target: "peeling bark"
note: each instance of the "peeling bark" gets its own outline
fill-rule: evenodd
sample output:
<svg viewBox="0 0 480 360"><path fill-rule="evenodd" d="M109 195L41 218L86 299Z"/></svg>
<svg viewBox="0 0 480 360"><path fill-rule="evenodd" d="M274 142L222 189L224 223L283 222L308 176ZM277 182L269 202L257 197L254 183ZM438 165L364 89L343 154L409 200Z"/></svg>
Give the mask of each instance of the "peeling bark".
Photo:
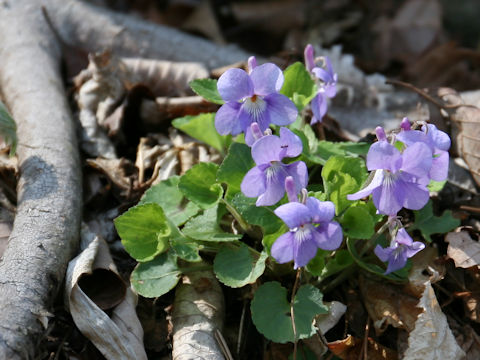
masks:
<svg viewBox="0 0 480 360"><path fill-rule="evenodd" d="M73 123L59 72L60 49L39 11L39 5L30 1L17 0L13 1L0 1L0 35L2 39L0 50L0 83L3 96L17 123L19 144L18 153L20 176L17 190L18 196L18 205L12 233L0 264L0 359L20 359L33 357L36 343L48 323L48 306L63 280L67 264L77 246L81 212L81 182L80 165Z"/></svg>

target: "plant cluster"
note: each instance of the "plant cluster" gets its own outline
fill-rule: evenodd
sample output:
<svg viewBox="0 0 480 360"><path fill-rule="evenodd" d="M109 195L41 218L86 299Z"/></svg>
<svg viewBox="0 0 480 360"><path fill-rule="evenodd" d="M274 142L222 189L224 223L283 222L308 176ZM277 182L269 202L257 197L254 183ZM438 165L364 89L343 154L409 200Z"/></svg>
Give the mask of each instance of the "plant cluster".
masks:
<svg viewBox="0 0 480 360"><path fill-rule="evenodd" d="M406 281L410 258L426 246L423 242L413 240L401 222L399 211L403 208L413 210L415 219L409 230L419 230L427 243L432 233L448 231L459 224L447 211L439 219L433 215L429 191L439 191L445 182L448 170L449 137L433 125L425 124L419 129L413 129L408 119L404 119L399 130L389 135L380 127L376 129L378 141L373 144L318 140L311 124L321 123L328 108L328 101L337 93L337 77L328 58L314 58L312 45L305 48L305 65L297 61L284 71L272 63L257 65L255 57L248 59L248 70L228 69L218 80L208 79L195 80L191 84L192 89L207 100L222 105L217 112L184 117L173 121L173 126L217 149L224 157L221 164L199 163L181 176L172 177L149 189L138 204L116 219L115 224L125 248L139 263L131 275L132 287L145 297L159 297L174 288L183 273L210 268L224 285L236 288L258 283L251 305L252 320L259 331L273 341L282 343L310 337L316 332L314 317L330 310L323 302L322 288L335 286L357 267L395 282ZM278 280L291 279L295 274L297 270L290 303L287 299L287 291ZM307 124L308 109L313 113ZM433 225L440 220L441 226Z"/></svg>

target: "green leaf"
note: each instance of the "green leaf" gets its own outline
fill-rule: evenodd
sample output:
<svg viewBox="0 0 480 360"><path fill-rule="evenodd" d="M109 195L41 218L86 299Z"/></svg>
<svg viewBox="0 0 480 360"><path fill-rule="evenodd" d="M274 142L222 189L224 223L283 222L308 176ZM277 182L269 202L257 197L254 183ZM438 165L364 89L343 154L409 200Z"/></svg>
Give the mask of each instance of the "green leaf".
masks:
<svg viewBox="0 0 480 360"><path fill-rule="evenodd" d="M226 183L228 186L226 197L227 199L231 199L236 193L240 192L240 185L245 175L255 164L251 156L251 150L247 145L238 143L232 143L230 147L227 155L220 166L217 175L217 181Z"/></svg>
<svg viewBox="0 0 480 360"><path fill-rule="evenodd" d="M145 297L158 297L163 295L175 287L179 280L181 275L181 270L178 268L175 257L168 253L164 253L150 262L138 264L131 275L131 283L136 292Z"/></svg>
<svg viewBox="0 0 480 360"><path fill-rule="evenodd" d="M231 136L223 136L218 133L215 127L215 113L203 113L198 115L190 115L173 120L172 125L176 128L184 132L190 136L213 147L223 153L231 142Z"/></svg>
<svg viewBox="0 0 480 360"><path fill-rule="evenodd" d="M370 145L366 143L342 142L333 142L322 140L323 141L318 141L316 149L311 150L311 157L316 158L317 163L325 163L330 157L335 156L345 156L356 157L359 155L365 155L368 151Z"/></svg>
<svg viewBox="0 0 480 360"><path fill-rule="evenodd" d="M218 91L217 84L217 80L213 79L197 79L190 82L189 84L193 91L198 95L211 102L218 104L224 104L224 102L220 95Z"/></svg>
<svg viewBox="0 0 480 360"><path fill-rule="evenodd" d="M432 201L430 200L425 206L425 207L418 211L414 211L415 217L415 221L413 225L408 230L419 229L426 241L431 242L432 240L430 235L438 233L446 233L460 226L460 220L453 217L451 210L446 210L442 215L437 217L433 214L433 210Z"/></svg>
<svg viewBox="0 0 480 360"><path fill-rule="evenodd" d="M226 212L224 206L218 206L205 210L204 213L193 218L186 223L182 230L185 235L197 240L217 242L238 240L243 236L226 232L221 229L219 225L220 220Z"/></svg>
<svg viewBox="0 0 480 360"><path fill-rule="evenodd" d="M402 283L408 281L408 277L409 263L404 268L389 274L385 276L385 270L379 266L375 264L365 262L360 256L357 252L355 246L355 239L347 238L347 247L355 262L362 268L367 271L376 275L394 282ZM411 267L411 261L410 264Z"/></svg>
<svg viewBox="0 0 480 360"><path fill-rule="evenodd" d="M251 304L252 319L258 331L271 340L278 343L294 342L295 340L290 313L290 304L287 300L287 290L277 282L267 282L258 288ZM328 313L328 307L324 306L322 301L323 295L318 289L311 285L305 285L300 287L295 297L294 304L294 314L297 339L303 339L311 336L317 331L313 325L313 320L316 315Z"/></svg>
<svg viewBox="0 0 480 360"><path fill-rule="evenodd" d="M188 199L194 202L203 209L207 209L213 206L215 206L222 197L223 193L223 189L221 185L216 182L216 176L218 169L218 165L211 163L199 163L194 166L185 173L180 179L178 186L179 188Z"/></svg>
<svg viewBox="0 0 480 360"><path fill-rule="evenodd" d="M168 240L167 236L171 233L168 224L167 219L162 208L158 204L152 203L147 203L130 208L129 210L114 220L115 226L125 248L128 253L139 262L145 262L151 260L157 255L168 249Z"/></svg>
<svg viewBox="0 0 480 360"><path fill-rule="evenodd" d="M243 195L243 193L239 192L234 197L231 202L233 206L243 218L245 220L250 224L257 225L261 227L263 231L263 234L268 234L276 232L283 225L283 221L274 214L272 207L256 206L256 198L248 198Z"/></svg>
<svg viewBox="0 0 480 360"><path fill-rule="evenodd" d="M202 260L199 254L200 245L194 240L187 237L183 234L173 222L169 221L169 226L171 231L170 240L170 244L172 248L178 257L184 260L191 262L197 262Z"/></svg>
<svg viewBox="0 0 480 360"><path fill-rule="evenodd" d="M322 176L324 183L326 193L330 200L335 203L337 216L347 207L353 203L345 197L348 195L357 192L367 178L368 174L365 165L364 160L360 158L337 156L331 156L322 169Z"/></svg>
<svg viewBox="0 0 480 360"><path fill-rule="evenodd" d="M283 86L280 93L292 99L299 110L306 106L315 95L316 91L316 86L310 75L303 64L299 62L296 62L288 67L284 72L284 76L285 78Z"/></svg>
<svg viewBox="0 0 480 360"><path fill-rule="evenodd" d="M322 280L341 271L342 271L354 263L354 260L352 256L349 251L345 249L342 249L335 252L335 256L329 259L325 266L322 270L318 275Z"/></svg>
<svg viewBox="0 0 480 360"><path fill-rule="evenodd" d="M243 243L238 247L222 247L215 258L213 267L216 277L224 284L233 288L237 288L242 287L250 283L254 283L258 277L262 275L265 269L265 261L269 255L265 252L262 253L256 262L255 261L247 246Z"/></svg>
<svg viewBox="0 0 480 360"><path fill-rule="evenodd" d="M439 192L443 189L447 182L447 180L441 181L437 181L431 180L427 187L430 193L431 192Z"/></svg>
<svg viewBox="0 0 480 360"><path fill-rule="evenodd" d="M349 207L339 221L342 226L344 234L350 237L360 239L369 239L374 233L375 222L371 215L367 206L363 203L359 202L354 206Z"/></svg>
<svg viewBox="0 0 480 360"><path fill-rule="evenodd" d="M262 242L264 246L265 249L269 252L270 252L271 247L273 244L278 238L280 236L290 230L288 228L283 222L281 226L276 232L273 233L264 235Z"/></svg>
<svg viewBox="0 0 480 360"><path fill-rule="evenodd" d="M155 203L160 205L169 219L177 226L181 225L190 218L198 213L200 209L195 203L187 201L183 193L178 189L178 185L180 177L178 176L172 176L166 180L162 181L148 189L138 204Z"/></svg>
<svg viewBox="0 0 480 360"><path fill-rule="evenodd" d="M322 272L325 266L325 259L330 253L329 251L325 251L321 249L318 249L315 257L309 261L309 262L306 267L306 270L315 276L319 276Z"/></svg>
<svg viewBox="0 0 480 360"><path fill-rule="evenodd" d="M5 143L10 146L10 156L15 155L18 139L17 141L16 128L16 124L14 120L3 103L0 100L0 134L4 139Z"/></svg>

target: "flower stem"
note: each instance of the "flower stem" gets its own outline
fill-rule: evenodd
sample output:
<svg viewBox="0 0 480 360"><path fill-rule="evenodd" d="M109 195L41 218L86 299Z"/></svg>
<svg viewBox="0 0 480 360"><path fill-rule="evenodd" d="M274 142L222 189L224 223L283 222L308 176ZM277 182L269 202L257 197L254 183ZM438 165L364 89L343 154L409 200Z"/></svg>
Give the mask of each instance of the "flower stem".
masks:
<svg viewBox="0 0 480 360"><path fill-rule="evenodd" d="M366 243L362 248L359 253L360 258L362 256L374 246L376 241L383 232L388 228L389 223L387 220L380 228Z"/></svg>
<svg viewBox="0 0 480 360"><path fill-rule="evenodd" d="M290 306L290 309L292 324L294 336L294 345L293 360L297 360L297 335L295 322L294 309L294 302L296 293L299 283L301 275L301 268L298 268L297 270L295 282L292 291Z"/></svg>
<svg viewBox="0 0 480 360"><path fill-rule="evenodd" d="M235 219L238 223L244 232L246 233L253 238L257 239L258 238L257 234L255 234L252 228L243 218L238 212L229 202L224 199L221 199L221 202L225 205L227 209L230 213Z"/></svg>

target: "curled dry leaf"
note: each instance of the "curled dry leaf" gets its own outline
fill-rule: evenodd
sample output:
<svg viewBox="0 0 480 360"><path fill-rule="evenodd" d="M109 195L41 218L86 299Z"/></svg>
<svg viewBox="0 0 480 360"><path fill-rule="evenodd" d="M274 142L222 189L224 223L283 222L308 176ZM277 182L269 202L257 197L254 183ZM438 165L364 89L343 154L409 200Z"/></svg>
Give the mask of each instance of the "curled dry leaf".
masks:
<svg viewBox="0 0 480 360"><path fill-rule="evenodd" d="M123 62L131 75L129 81L132 85L140 83L148 87L157 96L184 96L193 94L188 84L194 79L205 78L209 78L209 72L203 64L194 62L174 62L150 59L134 58L121 58Z"/></svg>
<svg viewBox="0 0 480 360"><path fill-rule="evenodd" d="M383 282L377 281L361 277L359 285L364 299L364 303L369 315L372 319L375 328L378 333L385 331L388 325L392 325L393 327L405 329L409 331L413 330L418 315L421 311L416 307L418 299L405 293L401 287Z"/></svg>
<svg viewBox="0 0 480 360"><path fill-rule="evenodd" d="M462 98L455 90L447 88L442 88L438 90L438 95L446 102L447 106L454 107L450 110L451 114L452 126L452 137L457 151L463 158L467 164L478 186L480 183L480 108L478 107L480 103L466 104Z"/></svg>
<svg viewBox="0 0 480 360"><path fill-rule="evenodd" d="M448 244L447 254L449 258L453 259L456 267L467 268L474 266L479 266L480 262L480 243L473 240L468 232L464 231L454 232L448 233L445 240Z"/></svg>
<svg viewBox="0 0 480 360"><path fill-rule="evenodd" d="M457 330L456 338L457 342L465 353L467 357L463 360L475 360L480 359L480 337L470 325L466 324L459 325L461 324L456 323ZM452 325L452 331L455 331L453 327Z"/></svg>
<svg viewBox="0 0 480 360"><path fill-rule="evenodd" d="M182 175L194 165L200 162L213 162L218 163L220 160L220 155L216 150L208 146L196 142L191 138L179 132L175 129L170 129L168 137L161 134L141 139L137 149L137 155L135 164L139 171L139 184L142 186L153 185L174 175ZM146 176L147 169L153 171L151 176L147 181Z"/></svg>
<svg viewBox="0 0 480 360"><path fill-rule="evenodd" d="M349 335L344 339L328 343L327 346L332 353L343 360L355 360L364 358L361 355L364 350L364 341ZM383 346L371 338L368 338L367 343L367 353L366 357L370 360L397 360L398 358L396 351Z"/></svg>
<svg viewBox="0 0 480 360"><path fill-rule="evenodd" d="M424 292L417 306L423 311L418 317L414 330L410 332L408 342L408 347L404 355L404 360L412 360L463 359L465 355L464 351L460 348L456 341L448 324L446 316L441 310L430 282L426 281Z"/></svg>
<svg viewBox="0 0 480 360"><path fill-rule="evenodd" d="M197 358L197 359L220 360L224 359L215 335L216 331L221 331L223 327L224 315L224 302L222 290L215 276L212 271L195 271L183 276L181 284L177 286L171 319L173 327L173 350L172 354L173 360L179 360Z"/></svg>
<svg viewBox="0 0 480 360"><path fill-rule="evenodd" d="M412 258L412 268L410 269L408 278L409 282L405 285L404 290L405 292L414 296L419 299L423 293L426 281L430 281L432 283L436 283L444 278L446 271L444 263L442 261L438 261L439 259L438 249L432 246L428 246Z"/></svg>
<svg viewBox="0 0 480 360"><path fill-rule="evenodd" d="M137 170L133 164L128 160L123 158L117 159L108 159L99 158L95 159L87 159L87 164L94 169L99 171L104 174L113 186L114 193L119 195L123 198L132 198L139 194L136 190L140 190L136 182L137 174Z"/></svg>
<svg viewBox="0 0 480 360"><path fill-rule="evenodd" d="M328 314L317 315L315 319L316 326L321 334L323 335L336 325L345 313L347 308L347 306L337 301L333 301L329 303L327 302L323 303L328 306L329 310ZM308 339L302 340L313 352L319 359L328 349L318 335L318 333Z"/></svg>
<svg viewBox="0 0 480 360"><path fill-rule="evenodd" d="M340 302L336 301L329 302L331 303L326 302L325 305L327 305L329 309L328 314L318 315L315 319L317 328L323 335L336 325L340 319L345 313L347 308L345 305Z"/></svg>
<svg viewBox="0 0 480 360"><path fill-rule="evenodd" d="M143 345L143 330L137 316L135 309L137 299L135 294L125 285L119 276L109 252L108 245L100 238L91 233L85 225L82 229L82 252L69 263L67 271L65 300L74 321L79 330L89 339L108 360L114 360L147 359ZM109 309L113 307L111 318L101 308ZM108 284L116 283L116 289L113 294Z"/></svg>
<svg viewBox="0 0 480 360"><path fill-rule="evenodd" d="M188 84L195 79L208 77L209 73L204 65L192 62L182 63L135 58L118 58L107 52L96 54L89 54L89 67L80 73L74 80L78 88L77 101L80 110L79 117L82 128L81 144L84 151L91 156L100 156L111 159L117 157L114 145L105 132L107 128L111 133L117 133L125 114L126 103L122 100L141 104L142 96L146 98L164 95L172 96L179 95L183 96L192 94ZM139 87L146 90L138 91ZM130 96L131 90L135 94Z"/></svg>

